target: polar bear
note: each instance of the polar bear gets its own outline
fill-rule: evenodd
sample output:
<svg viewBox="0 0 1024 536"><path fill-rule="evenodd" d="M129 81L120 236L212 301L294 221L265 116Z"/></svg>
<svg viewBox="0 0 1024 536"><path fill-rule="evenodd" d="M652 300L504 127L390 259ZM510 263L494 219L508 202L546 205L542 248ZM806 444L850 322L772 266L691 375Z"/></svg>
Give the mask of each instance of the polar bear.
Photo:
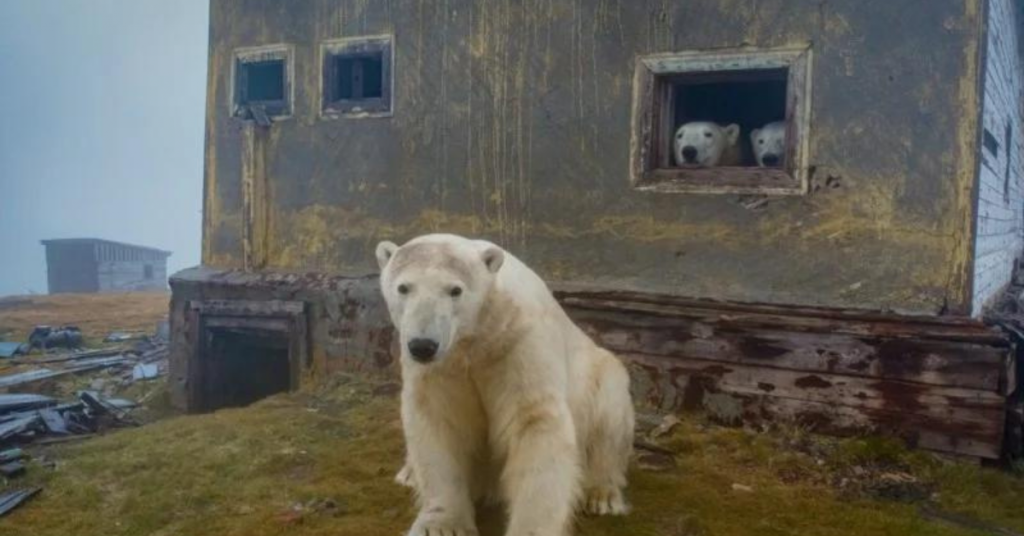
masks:
<svg viewBox="0 0 1024 536"><path fill-rule="evenodd" d="M701 166L705 167L728 166L739 166L742 158L738 143L740 131L739 125L733 124L724 127L714 122L690 122L684 124L677 129L674 140L674 152L677 164L681 166Z"/></svg>
<svg viewBox="0 0 1024 536"><path fill-rule="evenodd" d="M784 164L785 148L786 124L782 122L772 122L759 129L754 129L750 135L753 153L759 167L780 167Z"/></svg>
<svg viewBox="0 0 1024 536"><path fill-rule="evenodd" d="M386 240L376 247L382 291L401 343L401 415L407 450L406 465L395 479L412 486L418 494L420 510L409 532L410 536L463 536L476 535L474 504L486 500L504 501L509 513L507 536L561 536L567 534L577 506L592 514L624 514L628 510L623 493L633 440L634 418L627 369L616 356L599 347L570 320L540 277L517 258L490 242L443 234L419 236L400 247Z"/></svg>

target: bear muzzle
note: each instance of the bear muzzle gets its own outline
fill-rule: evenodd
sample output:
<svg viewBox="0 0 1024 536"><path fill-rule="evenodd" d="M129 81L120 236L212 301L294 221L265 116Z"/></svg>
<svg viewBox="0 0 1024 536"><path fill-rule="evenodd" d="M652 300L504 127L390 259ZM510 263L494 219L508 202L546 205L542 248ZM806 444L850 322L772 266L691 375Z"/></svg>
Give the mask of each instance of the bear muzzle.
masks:
<svg viewBox="0 0 1024 536"><path fill-rule="evenodd" d="M777 154L770 153L766 154L762 157L762 161L765 166L771 167L775 167L779 166L781 162L781 158Z"/></svg>

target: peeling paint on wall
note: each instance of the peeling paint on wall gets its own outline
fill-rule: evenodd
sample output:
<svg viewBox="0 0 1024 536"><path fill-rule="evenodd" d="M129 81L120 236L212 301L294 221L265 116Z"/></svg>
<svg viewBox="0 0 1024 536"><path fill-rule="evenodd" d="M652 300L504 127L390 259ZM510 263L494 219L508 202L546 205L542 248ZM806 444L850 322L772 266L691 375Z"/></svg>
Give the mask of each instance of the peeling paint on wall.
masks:
<svg viewBox="0 0 1024 536"><path fill-rule="evenodd" d="M698 0L692 2L597 0L444 0L440 2L323 0L295 3L282 0L212 1L210 105L208 123L204 263L240 267L239 127L223 107L228 61L234 48L281 42L295 46L295 117L275 124L267 142L269 269L359 274L374 271L372 248L379 238L400 240L428 231L456 232L492 238L527 260L550 279L589 285L742 301L789 303L926 312L964 309L969 302L968 279L973 212L971 196L976 164L979 1L937 0L924 7L895 3L867 6L858 2ZM777 47L793 42L812 42L816 59L809 153L816 187L808 196L768 200L752 210L732 196L648 194L630 188L628 163L633 62L638 54L747 46ZM395 36L394 117L323 121L318 118L319 43L326 39L388 33Z"/></svg>

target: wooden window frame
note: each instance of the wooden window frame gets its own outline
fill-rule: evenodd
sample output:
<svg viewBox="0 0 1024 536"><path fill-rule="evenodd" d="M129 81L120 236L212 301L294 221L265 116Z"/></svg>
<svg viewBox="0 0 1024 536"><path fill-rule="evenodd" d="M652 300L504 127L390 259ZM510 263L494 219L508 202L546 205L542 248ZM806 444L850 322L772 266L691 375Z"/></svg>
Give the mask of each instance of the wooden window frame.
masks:
<svg viewBox="0 0 1024 536"><path fill-rule="evenodd" d="M811 106L811 73L812 53L809 47L792 48L697 51L644 56L637 59L635 69L630 174L631 185L637 190L664 193L794 195L805 195L808 190L808 155ZM754 167L723 167L709 168L671 167L671 142L673 134L674 102L673 82L711 78L720 80L761 70L776 71L783 69L787 72L786 122L787 128L785 167L777 169Z"/></svg>
<svg viewBox="0 0 1024 536"><path fill-rule="evenodd" d="M335 39L323 42L320 47L320 114L323 119L376 117L392 117L394 106L394 41L392 35L375 35ZM337 79L336 72L336 60L343 56L356 57L380 55L382 59L382 75L381 98L369 98L333 100L334 88Z"/></svg>
<svg viewBox="0 0 1024 536"><path fill-rule="evenodd" d="M231 64L230 83L230 110L233 117L250 120L249 107L254 104L262 106L267 116L275 120L283 120L292 117L294 98L294 51L292 46L283 44L241 48L235 50ZM245 78L247 73L245 67L252 64L272 61L279 61L284 63L284 99L278 100L248 102L245 94L246 82Z"/></svg>

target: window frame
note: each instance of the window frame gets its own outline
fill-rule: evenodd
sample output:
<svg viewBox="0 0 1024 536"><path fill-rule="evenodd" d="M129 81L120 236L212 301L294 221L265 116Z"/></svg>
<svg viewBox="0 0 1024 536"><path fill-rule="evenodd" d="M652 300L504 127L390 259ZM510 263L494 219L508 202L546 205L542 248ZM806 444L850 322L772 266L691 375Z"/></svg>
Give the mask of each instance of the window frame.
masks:
<svg viewBox="0 0 1024 536"><path fill-rule="evenodd" d="M249 119L248 108L253 104L262 105L268 117L275 120L284 120L292 117L294 110L294 73L295 69L294 60L294 48L284 43L264 46L236 48L232 56L230 79L229 105L232 117L244 119ZM243 102L245 90L245 81L241 79L246 73L244 67L250 64L262 63L276 61L283 62L284 79L283 100Z"/></svg>
<svg viewBox="0 0 1024 536"><path fill-rule="evenodd" d="M783 195L803 195L809 191L808 156L811 104L811 74L812 50L807 46L793 48L716 50L657 54L638 57L635 66L630 167L630 183L639 191L666 193ZM738 76L761 70L776 71L787 70L786 118L787 132L785 166L779 169L754 167L687 168L671 166L671 144L674 122L674 84L683 79L717 78L728 80L730 72ZM748 143L749 132L741 135L741 143Z"/></svg>
<svg viewBox="0 0 1024 536"><path fill-rule="evenodd" d="M321 119L352 118L373 118L392 117L394 112L394 70L395 60L393 35L358 36L323 41L320 46L320 62L319 107ZM382 80L380 97L357 99L345 99L333 100L334 86L338 79L336 69L337 59L342 56L357 57L377 54L382 55Z"/></svg>

